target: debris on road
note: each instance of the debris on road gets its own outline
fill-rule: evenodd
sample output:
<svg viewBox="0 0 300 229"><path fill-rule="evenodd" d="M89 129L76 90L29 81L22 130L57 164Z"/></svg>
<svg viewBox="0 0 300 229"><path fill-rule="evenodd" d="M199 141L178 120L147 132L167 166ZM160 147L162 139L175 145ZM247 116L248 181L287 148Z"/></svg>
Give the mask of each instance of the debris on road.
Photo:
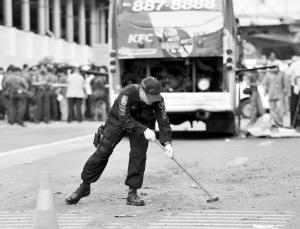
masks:
<svg viewBox="0 0 300 229"><path fill-rule="evenodd" d="M246 165L247 161L248 163L249 157L237 157L232 160L228 162L227 161L227 166L232 167L243 165Z"/></svg>
<svg viewBox="0 0 300 229"><path fill-rule="evenodd" d="M125 214L121 214L119 215L118 215L113 216L117 218L130 217L136 217L139 215L133 215Z"/></svg>
<svg viewBox="0 0 300 229"><path fill-rule="evenodd" d="M196 188L197 190L198 186L194 184L189 185L190 188Z"/></svg>
<svg viewBox="0 0 300 229"><path fill-rule="evenodd" d="M290 128L285 128L276 126L272 120L272 119L269 114L265 114L264 116L260 117L254 125L246 128L245 130L248 135L256 137L262 137L281 138L285 138L300 137L300 133L295 130L296 129Z"/></svg>

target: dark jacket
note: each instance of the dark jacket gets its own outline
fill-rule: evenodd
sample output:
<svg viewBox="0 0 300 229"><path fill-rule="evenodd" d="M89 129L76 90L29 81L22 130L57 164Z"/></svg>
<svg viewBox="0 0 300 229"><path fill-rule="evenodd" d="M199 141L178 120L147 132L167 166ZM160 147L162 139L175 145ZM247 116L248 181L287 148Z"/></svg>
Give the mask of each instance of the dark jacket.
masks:
<svg viewBox="0 0 300 229"><path fill-rule="evenodd" d="M13 73L9 73L4 77L3 82L3 88L5 96L11 98L20 98L26 96L28 87L26 80L17 74Z"/></svg>
<svg viewBox="0 0 300 229"><path fill-rule="evenodd" d="M160 141L163 143L167 142L171 142L171 129L169 120L166 111L166 110L163 98L160 102L156 102L150 105L148 105L141 101L139 93L140 85L132 84L124 88L116 99L108 115L108 122L121 128L127 132L133 134L141 135L148 128L154 129L155 124L155 120L157 120L159 128L160 136Z"/></svg>

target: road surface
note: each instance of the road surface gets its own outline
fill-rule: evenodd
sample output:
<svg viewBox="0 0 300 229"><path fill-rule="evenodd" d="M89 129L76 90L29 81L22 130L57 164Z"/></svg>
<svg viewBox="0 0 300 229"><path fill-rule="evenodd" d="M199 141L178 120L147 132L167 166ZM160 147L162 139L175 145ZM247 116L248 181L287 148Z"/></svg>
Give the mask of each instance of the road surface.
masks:
<svg viewBox="0 0 300 229"><path fill-rule="evenodd" d="M202 135L195 136L177 136L173 142L176 157L189 172L214 195L220 198L220 202L207 204L207 197L172 160L165 157L161 149L155 143L150 143L146 170L143 187L139 193L146 203L144 207L125 206L127 189L124 183L127 169L129 146L128 138L123 139L114 152L102 177L92 187L92 194L73 207L65 204L63 199L81 183L80 176L81 170L88 157L93 153L92 135L99 124L94 122L74 123L70 124L57 122L49 124L30 124L25 128L0 123L0 228L31 228L35 212L40 176L43 171L51 171L52 187L60 228L132 228L136 229L147 228L151 229L166 228L172 229L181 228L207 228L211 229L236 228L261 228L265 229L284 228L293 229L300 228L300 142L298 138L283 138L285 139L206 137Z"/></svg>

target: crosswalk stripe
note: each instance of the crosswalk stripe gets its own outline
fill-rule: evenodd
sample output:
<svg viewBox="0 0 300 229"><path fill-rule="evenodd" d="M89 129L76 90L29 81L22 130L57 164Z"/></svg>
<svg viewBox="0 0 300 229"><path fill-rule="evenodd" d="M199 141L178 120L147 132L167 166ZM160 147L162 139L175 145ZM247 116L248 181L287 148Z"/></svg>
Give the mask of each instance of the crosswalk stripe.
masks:
<svg viewBox="0 0 300 229"><path fill-rule="evenodd" d="M272 214L264 215L259 215L259 216L255 214L246 214L248 215L242 214L226 214L222 213L224 214L194 214L184 215L180 215L180 217L204 217L208 218L213 217L226 217L224 218L233 217L235 218L247 216L248 217L260 217L267 218L287 218L293 216L293 214L285 215L270 215ZM172 216L175 217L177 216Z"/></svg>
<svg viewBox="0 0 300 229"><path fill-rule="evenodd" d="M23 229L32 228L33 223L34 219L35 213L34 211L22 212L17 212L17 213L5 211L3 212L0 211L0 228L3 229L18 229L22 228ZM58 222L61 229L80 229L85 228L85 224L86 225L93 220L93 217L89 216L81 216L80 213L66 213L64 214L57 214Z"/></svg>
<svg viewBox="0 0 300 229"><path fill-rule="evenodd" d="M204 210L206 211L200 210L196 210L191 213L224 213L228 214L235 213L243 213L241 214L255 213L260 214L260 213L279 214L293 214L296 212L286 211L253 211L255 210L251 211L247 210L243 211L239 210L241 211L230 211L214 210ZM188 214L190 214L189 212Z"/></svg>
<svg viewBox="0 0 300 229"><path fill-rule="evenodd" d="M237 219L233 220L229 219L230 220L226 219L215 220L199 219L182 219L178 218L176 219L171 219L161 220L161 222L206 222L223 223L231 223L240 222L251 223L255 222L266 223L275 223L273 224L283 223L287 221L289 219L285 220L266 220L256 219L252 220L246 219Z"/></svg>
<svg viewBox="0 0 300 229"><path fill-rule="evenodd" d="M161 227L163 226L159 226L157 227L150 227L148 228L155 229L194 229L198 228L203 229L254 229L254 227L250 226L252 227L246 226L248 227L222 227L224 226L220 227L203 227L199 226L201 227L189 226L167 226ZM268 228L271 229L279 229L277 228ZM268 229L267 227L266 229Z"/></svg>
<svg viewBox="0 0 300 229"><path fill-rule="evenodd" d="M175 220L169 223L160 223L158 224L163 226L166 225L180 225L178 224L187 225L193 225L210 226L230 226L234 227L243 226L250 224L252 225L254 223L252 222L248 223L250 222L231 223L233 222L227 223L222 222L218 223L210 222L205 223L204 221L199 221L195 220L191 221L177 221ZM284 224L270 224L260 223L261 226L262 225L269 225L284 226ZM260 222L253 222L255 223L259 223ZM194 223L194 222L198 222L199 223ZM149 224L152 225L154 224ZM155 225L157 225L156 223ZM184 222L186 223L183 223Z"/></svg>
<svg viewBox="0 0 300 229"><path fill-rule="evenodd" d="M185 219L191 218L195 218L193 217L197 216L198 219L215 219L213 220L222 219L244 219L245 217L243 215L239 216L218 216L210 215L212 216L205 215L180 215L182 216L177 216L181 218L187 218ZM262 219L262 218L266 220L280 220L289 218L292 216L283 216L275 217L269 216L265 217L259 216L251 216L247 215L247 219ZM168 216L165 218L170 218L174 219L177 217L175 216Z"/></svg>
<svg viewBox="0 0 300 229"><path fill-rule="evenodd" d="M152 222L148 224L148 229L193 229L248 229L259 228L272 229L276 229L283 228L292 218L295 212L273 211L202 211L187 212L176 215L166 216L156 222Z"/></svg>

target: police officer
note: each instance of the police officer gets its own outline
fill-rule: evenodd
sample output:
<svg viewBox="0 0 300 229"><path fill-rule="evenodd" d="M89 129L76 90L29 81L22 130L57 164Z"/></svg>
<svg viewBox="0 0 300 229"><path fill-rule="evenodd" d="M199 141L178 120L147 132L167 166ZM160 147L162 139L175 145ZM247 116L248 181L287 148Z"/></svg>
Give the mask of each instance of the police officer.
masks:
<svg viewBox="0 0 300 229"><path fill-rule="evenodd" d="M51 114L51 81L49 77L48 76L47 68L44 66L40 66L40 71L37 71L33 78L32 83L36 90L35 96L36 100L36 105L37 115L38 121L44 121L45 123L49 123Z"/></svg>
<svg viewBox="0 0 300 229"><path fill-rule="evenodd" d="M156 141L155 131L151 130L155 128L155 120L158 121L160 141L166 148L166 154L169 158L173 158L173 150L171 144L171 130L169 120L166 111L163 97L160 95L161 85L157 79L149 76L143 79L140 85L135 84L129 85L124 88L116 99L108 115L105 125L98 129L99 138L96 136L94 143L97 147L96 151L87 161L84 166L81 176L83 182L78 189L66 198L66 204L77 204L81 198L90 195L90 184L97 181L103 172L107 164L109 158L114 148L126 134L129 136L130 146L131 147L129 161L127 176L125 183L129 188L127 200L127 205L143 206L144 202L137 194L137 189L142 187L146 161L146 153L148 146L148 141Z"/></svg>
<svg viewBox="0 0 300 229"><path fill-rule="evenodd" d="M28 87L28 85L26 81L21 75L21 69L20 69L12 65L7 68L7 73L3 80L3 86L6 103L8 114L8 120L9 124L12 124L17 123L21 126L25 126L23 122L26 108L26 99Z"/></svg>

